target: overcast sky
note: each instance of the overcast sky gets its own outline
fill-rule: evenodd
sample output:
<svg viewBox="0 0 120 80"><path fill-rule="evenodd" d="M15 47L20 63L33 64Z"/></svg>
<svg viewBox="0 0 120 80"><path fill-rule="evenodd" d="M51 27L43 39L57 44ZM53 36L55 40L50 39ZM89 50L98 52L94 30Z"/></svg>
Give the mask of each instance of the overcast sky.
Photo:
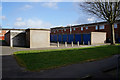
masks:
<svg viewBox="0 0 120 80"><path fill-rule="evenodd" d="M66 26L72 24L85 24L94 22L98 21L102 21L93 16L89 15L81 10L79 6L79 3L71 2L4 2L3 2L1 7L0 5L0 11L2 11L2 15L1 17L2 23L2 27L5 28L49 28L59 26Z"/></svg>

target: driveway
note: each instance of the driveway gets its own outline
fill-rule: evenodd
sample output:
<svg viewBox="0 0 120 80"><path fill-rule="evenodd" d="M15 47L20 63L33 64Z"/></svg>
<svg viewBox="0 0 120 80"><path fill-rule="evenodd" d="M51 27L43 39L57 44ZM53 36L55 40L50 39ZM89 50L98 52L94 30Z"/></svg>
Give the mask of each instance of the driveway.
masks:
<svg viewBox="0 0 120 80"><path fill-rule="evenodd" d="M59 68L47 70L42 70L39 72L35 72L25 71L25 69L19 66L16 61L12 54L13 52L23 50L29 50L29 49L30 48L12 48L5 46L4 47L3 45L2 50L3 55L1 55L2 57L2 77L5 78L79 78L84 77L88 75L100 74L101 72L102 71L109 68L113 68L117 66L117 59L118 55L115 55L109 58L104 59L99 61L90 62L78 64L74 64L67 66ZM104 78L114 79L112 80L116 79L114 78L116 77L108 76ZM58 49L55 47L51 48L41 48L38 50L43 49ZM100 77L101 76L97 77L100 78ZM32 50L34 49L30 49L31 50Z"/></svg>

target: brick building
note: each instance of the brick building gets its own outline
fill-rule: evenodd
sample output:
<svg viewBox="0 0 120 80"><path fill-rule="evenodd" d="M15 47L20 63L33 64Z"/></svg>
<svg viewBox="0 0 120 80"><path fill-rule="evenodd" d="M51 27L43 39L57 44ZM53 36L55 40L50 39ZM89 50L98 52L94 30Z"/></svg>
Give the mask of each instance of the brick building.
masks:
<svg viewBox="0 0 120 80"><path fill-rule="evenodd" d="M86 24L78 25L63 27L59 27L51 28L51 35L56 35L54 34L58 35L62 34L60 35L68 34L66 35L71 34L86 34L92 32L106 32L107 33L106 36L106 41L109 42L110 41L111 33L110 27L108 23L106 22L97 22L99 23L94 23ZM115 38L117 42L120 42L120 20L116 21L114 25L115 33Z"/></svg>
<svg viewBox="0 0 120 80"><path fill-rule="evenodd" d="M1 30L0 31L0 40L4 40L4 38L5 34L9 31L7 30L5 30L3 29Z"/></svg>

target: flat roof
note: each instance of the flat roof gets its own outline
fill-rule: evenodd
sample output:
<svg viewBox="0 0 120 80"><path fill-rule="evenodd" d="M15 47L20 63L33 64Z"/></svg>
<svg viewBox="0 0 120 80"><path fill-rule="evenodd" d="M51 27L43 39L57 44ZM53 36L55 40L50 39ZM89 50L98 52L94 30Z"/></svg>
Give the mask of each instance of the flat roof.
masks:
<svg viewBox="0 0 120 80"><path fill-rule="evenodd" d="M72 27L77 27L90 26L103 24L108 24L108 22L106 21L104 22L100 22L94 23L84 24L71 26ZM57 29L66 28L70 28L70 26L66 26L68 27L55 27L50 29ZM119 23L120 21L120 20L118 20L114 23Z"/></svg>
<svg viewBox="0 0 120 80"><path fill-rule="evenodd" d="M1 28L1 30L27 30L25 29L15 29L5 28Z"/></svg>
<svg viewBox="0 0 120 80"><path fill-rule="evenodd" d="M29 28L25 30L41 30L50 31L50 29L45 29L33 28Z"/></svg>
<svg viewBox="0 0 120 80"><path fill-rule="evenodd" d="M24 30L22 31L29 30L43 30L50 31L50 29L42 29L34 28L22 29L15 29L5 28L0 29L3 30Z"/></svg>

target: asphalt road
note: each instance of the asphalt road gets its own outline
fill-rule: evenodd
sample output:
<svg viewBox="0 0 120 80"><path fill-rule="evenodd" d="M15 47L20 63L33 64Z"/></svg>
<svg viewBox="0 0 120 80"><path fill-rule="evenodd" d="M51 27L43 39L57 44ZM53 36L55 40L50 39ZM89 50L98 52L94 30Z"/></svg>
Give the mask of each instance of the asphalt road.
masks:
<svg viewBox="0 0 120 80"><path fill-rule="evenodd" d="M113 77L109 75L105 76L102 75L101 72L106 69L111 68L113 68L117 66L117 59L118 55L116 55L112 56L112 57L97 61L90 62L84 63L74 64L67 66L59 68L47 70L42 70L38 72L33 72L27 71L23 68L18 65L15 59L11 54L16 51L23 50L27 50L29 49L19 48L12 48L5 46L3 46L2 49L2 54L4 54L0 56L1 58L2 56L2 76L3 80L5 78L80 78L84 77L88 75L93 75L98 74L99 76L94 77L97 78L101 78L101 80L106 79L104 80L108 79L111 80L111 79L113 80L117 77ZM51 49L53 49L52 47Z"/></svg>

